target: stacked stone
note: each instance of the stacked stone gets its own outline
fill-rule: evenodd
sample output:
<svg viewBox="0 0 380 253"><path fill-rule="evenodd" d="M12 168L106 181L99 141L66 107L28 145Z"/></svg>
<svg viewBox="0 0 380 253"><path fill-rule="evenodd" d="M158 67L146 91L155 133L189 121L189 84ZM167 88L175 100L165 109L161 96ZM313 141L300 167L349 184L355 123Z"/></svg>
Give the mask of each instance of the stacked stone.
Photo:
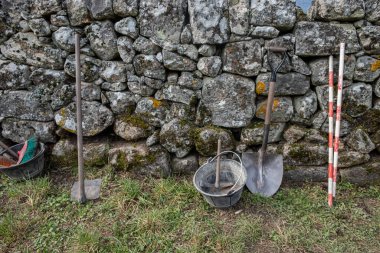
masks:
<svg viewBox="0 0 380 253"><path fill-rule="evenodd" d="M327 149L328 54L338 55L340 41L346 43L342 132L343 139L340 163L342 179L358 183L380 181L379 166L375 167L380 149L380 5L376 0L354 1L337 1L315 0L306 18L296 6L294 0L239 0L235 1L165 0L68 0L64 1L52 0L4 0L0 13L0 120L2 137L19 143L34 133L43 142L54 143L53 156L57 161L73 155L75 150L72 133L76 131L74 80L75 75L74 38L75 32L81 34L81 55L83 111L83 130L86 137L86 159L93 167L108 163L118 169L134 169L144 173L167 176L171 173L193 173L206 158L216 154L217 139L222 138L223 150L245 151L249 149L257 150L261 143L270 75L266 46L279 46L289 48L289 57L278 75L271 130L269 135L270 151L283 154L287 170L285 177L292 181L306 180L317 181L326 179ZM271 55L271 61L280 62L280 56Z"/></svg>

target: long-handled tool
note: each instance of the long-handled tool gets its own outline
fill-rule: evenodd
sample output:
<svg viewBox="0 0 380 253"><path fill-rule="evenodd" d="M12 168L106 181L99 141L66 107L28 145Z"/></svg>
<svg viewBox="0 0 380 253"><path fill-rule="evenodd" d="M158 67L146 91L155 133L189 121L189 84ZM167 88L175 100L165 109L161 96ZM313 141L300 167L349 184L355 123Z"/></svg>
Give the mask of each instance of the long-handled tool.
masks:
<svg viewBox="0 0 380 253"><path fill-rule="evenodd" d="M82 117L81 94L80 57L80 38L79 34L75 34L75 48L76 70L76 95L77 117L77 125L76 123L77 131L77 138L78 160L78 182L75 182L71 190L71 198L83 204L88 199L94 200L99 198L100 191L101 179L89 180L84 180L84 173L83 146L82 123Z"/></svg>
<svg viewBox="0 0 380 253"><path fill-rule="evenodd" d="M267 102L265 121L262 146L258 153L243 153L242 156L244 165L247 170L248 177L246 185L252 193L257 193L263 196L268 197L274 195L278 190L282 182L283 174L283 156L276 154L266 154L271 118L276 82L277 73L288 57L286 48L278 47L268 47L268 62L271 69L271 77L268 97ZM282 53L283 59L277 67L274 67L270 60L269 56L270 52L277 53Z"/></svg>

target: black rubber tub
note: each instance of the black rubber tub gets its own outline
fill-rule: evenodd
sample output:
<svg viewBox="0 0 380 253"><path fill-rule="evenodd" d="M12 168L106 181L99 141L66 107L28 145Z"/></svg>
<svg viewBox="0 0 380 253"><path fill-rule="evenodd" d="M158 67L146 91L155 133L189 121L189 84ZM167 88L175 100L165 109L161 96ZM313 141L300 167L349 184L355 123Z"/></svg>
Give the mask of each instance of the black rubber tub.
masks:
<svg viewBox="0 0 380 253"><path fill-rule="evenodd" d="M40 143L38 148L37 153L34 157L34 158L25 163L16 165L10 167L4 168L0 168L0 171L4 173L9 177L15 180L27 180L37 176L43 171L44 167L45 158L44 157L45 149L45 145L42 143ZM23 143L19 144L18 144L11 147L9 148L11 149L17 153L23 147ZM6 152L4 151L0 153L0 156Z"/></svg>

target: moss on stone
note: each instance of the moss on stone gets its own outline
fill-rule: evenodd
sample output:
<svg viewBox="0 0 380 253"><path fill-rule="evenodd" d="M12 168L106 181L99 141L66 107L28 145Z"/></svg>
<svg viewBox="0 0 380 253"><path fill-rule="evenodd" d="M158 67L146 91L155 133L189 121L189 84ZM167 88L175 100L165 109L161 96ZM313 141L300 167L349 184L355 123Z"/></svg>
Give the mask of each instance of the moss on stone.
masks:
<svg viewBox="0 0 380 253"><path fill-rule="evenodd" d="M304 146L307 144L298 143L294 143L296 144L291 144L291 147L288 154L290 158L294 159L294 160L307 163L311 161L316 161L320 159L320 157L317 153L313 152L306 147Z"/></svg>
<svg viewBox="0 0 380 253"><path fill-rule="evenodd" d="M199 153L205 156L214 155L216 154L218 141L220 134L227 133L230 137L230 138L233 142L233 136L231 131L229 130L214 126L215 125L207 125L207 126L200 128L194 128L191 134L193 139L195 143L196 149ZM216 134L209 136L211 137L207 139L207 142L201 138L201 133L206 130L210 130L214 132ZM223 145L224 144L223 142L222 147L227 145Z"/></svg>
<svg viewBox="0 0 380 253"><path fill-rule="evenodd" d="M126 115L124 114L120 116L119 115L118 119L127 124L147 130L148 128L149 130L149 124L145 121L141 115Z"/></svg>

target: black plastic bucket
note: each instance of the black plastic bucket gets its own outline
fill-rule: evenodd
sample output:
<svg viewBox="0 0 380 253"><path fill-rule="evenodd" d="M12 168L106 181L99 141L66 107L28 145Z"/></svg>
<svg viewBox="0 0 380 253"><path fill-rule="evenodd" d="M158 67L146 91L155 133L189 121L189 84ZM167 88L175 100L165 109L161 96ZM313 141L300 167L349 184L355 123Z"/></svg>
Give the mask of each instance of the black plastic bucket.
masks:
<svg viewBox="0 0 380 253"><path fill-rule="evenodd" d="M229 189L225 189L218 191L212 190L213 186L215 183L215 174L216 160L217 156L210 160L205 164L200 167L196 172L193 178L193 183L197 190L202 194L205 199L211 206L219 208L227 208L232 206L239 201L247 179L247 174L246 170L243 165L240 157L235 153L231 151L220 152L219 156L230 153L235 154L240 162L238 162L232 159L222 159L220 166L220 183L232 183L233 185Z"/></svg>
<svg viewBox="0 0 380 253"><path fill-rule="evenodd" d="M44 160L45 146L43 143L40 143L38 149L36 153L37 153L32 159L22 164L20 164L4 168L0 168L0 171L4 173L9 177L16 180L25 180L30 179L37 176L43 171L45 159ZM10 149L16 152L16 153L21 150L24 144L22 143L10 147ZM0 155L4 154L7 151L2 151Z"/></svg>

